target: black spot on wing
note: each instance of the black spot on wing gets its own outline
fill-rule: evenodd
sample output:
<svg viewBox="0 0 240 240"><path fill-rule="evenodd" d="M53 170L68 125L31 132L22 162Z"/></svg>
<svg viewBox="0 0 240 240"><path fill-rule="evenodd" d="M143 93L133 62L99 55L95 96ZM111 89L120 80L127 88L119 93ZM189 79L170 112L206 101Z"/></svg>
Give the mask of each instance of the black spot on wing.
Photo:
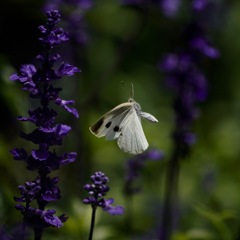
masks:
<svg viewBox="0 0 240 240"><path fill-rule="evenodd" d="M110 127L112 122L108 122L105 126L107 128L109 128Z"/></svg>
<svg viewBox="0 0 240 240"><path fill-rule="evenodd" d="M114 132L118 132L119 130L119 126L115 126L113 129Z"/></svg>
<svg viewBox="0 0 240 240"><path fill-rule="evenodd" d="M92 132L95 132L93 133L97 134L104 121L104 119L102 118L98 120L91 128Z"/></svg>

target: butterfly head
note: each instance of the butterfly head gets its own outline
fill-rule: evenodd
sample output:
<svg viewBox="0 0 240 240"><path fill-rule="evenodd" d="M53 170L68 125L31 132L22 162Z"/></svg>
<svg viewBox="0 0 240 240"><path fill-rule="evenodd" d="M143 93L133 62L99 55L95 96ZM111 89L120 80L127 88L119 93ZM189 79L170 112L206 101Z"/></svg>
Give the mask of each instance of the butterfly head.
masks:
<svg viewBox="0 0 240 240"><path fill-rule="evenodd" d="M136 102L133 98L129 98L128 101L128 102L132 103L133 106L138 113L141 109L141 108L140 104Z"/></svg>
<svg viewBox="0 0 240 240"><path fill-rule="evenodd" d="M136 101L131 97L128 99L128 102L132 103Z"/></svg>

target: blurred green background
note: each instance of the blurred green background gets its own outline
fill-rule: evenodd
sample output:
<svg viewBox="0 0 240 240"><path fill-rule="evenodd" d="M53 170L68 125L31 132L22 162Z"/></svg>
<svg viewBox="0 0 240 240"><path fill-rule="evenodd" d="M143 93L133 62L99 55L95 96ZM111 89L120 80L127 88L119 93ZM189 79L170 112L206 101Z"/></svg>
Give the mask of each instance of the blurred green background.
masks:
<svg viewBox="0 0 240 240"><path fill-rule="evenodd" d="M174 126L174 115L172 104L174 97L164 84L164 74L157 70L157 65L165 53L172 52L181 47L180 35L190 20L189 1L182 1L179 11L174 17L168 18L157 7L142 8L125 6L114 0L94 0L92 8L78 9L72 4L63 4L60 10L64 17L62 27L68 27L67 18L73 11L84 18L83 30L87 33L88 39L85 45L70 41L59 48L64 61L81 68L81 72L73 77L64 79L59 84L64 88L60 96L64 99L74 99L80 115L79 119L75 119L65 111L58 109L59 115L56 121L72 125L72 131L64 140L64 145L58 151L75 151L79 154L77 161L64 167L58 171L52 173L52 176L60 176L59 186L62 193L62 199L48 207L56 208L59 214L67 212L69 219L61 229L47 229L43 239L67 239L72 240L87 239L90 222L91 207L82 204L82 199L87 196L82 186L89 181L90 175L96 171L103 171L110 179L110 190L108 197L114 197L116 204L127 206L123 193L124 180L127 160L130 156L120 151L115 141L107 142L103 139L98 139L89 132L89 127L103 114L118 104L127 101L131 93L131 82L135 86L135 100L141 104L143 110L153 114L159 121L158 125L143 121L143 127L151 148L157 148L165 153L165 158L160 161L147 163L138 184L142 187L142 191L132 198L132 209L126 208L126 214L122 216L111 216L99 209L97 212L96 227L94 234L96 240L111 239L155 239L161 217L166 167L172 150L171 134ZM201 67L208 80L209 86L209 98L199 105L200 115L194 124L194 131L197 136L197 142L192 148L191 155L181 163L181 169L179 187L179 209L177 227L173 240L218 239L240 239L240 233L240 76L240 4L238 0L226 1L216 1L217 7L212 13L207 33L213 44L221 52L221 58L214 60L206 58ZM14 207L13 196L19 196L17 186L35 178L36 173L27 171L23 162L14 161L8 150L23 146L30 150L32 146L18 137L21 130L28 131L32 126L28 123L20 123L15 118L20 115L27 116L27 111L33 104L18 84L9 81L10 74L17 71L22 63L32 63L34 58L42 50L38 41L38 26L46 22L44 11L45 1L17 0L1 0L0 29L1 34L0 55L0 90L1 112L0 137L0 171L1 175L0 202L0 224L10 232L23 218ZM127 232L125 225L129 210L133 217L133 229L131 233Z"/></svg>

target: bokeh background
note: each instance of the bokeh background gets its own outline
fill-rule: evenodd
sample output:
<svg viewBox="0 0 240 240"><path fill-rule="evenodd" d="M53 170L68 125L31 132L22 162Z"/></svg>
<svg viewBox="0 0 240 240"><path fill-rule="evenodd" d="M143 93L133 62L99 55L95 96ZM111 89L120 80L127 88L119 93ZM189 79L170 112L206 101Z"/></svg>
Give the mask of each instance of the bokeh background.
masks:
<svg viewBox="0 0 240 240"><path fill-rule="evenodd" d="M183 46L181 34L191 20L191 1L179 1L178 7L169 16L156 1L151 4L130 5L116 0L78 1L1 0L0 17L0 100L1 104L0 145L0 218L1 227L11 234L23 218L14 207L15 203L12 197L20 195L17 186L34 178L37 173L27 171L23 162L14 161L9 151L15 147L32 148L18 136L21 130L28 131L30 123L21 123L16 120L17 115L26 115L29 108L34 104L17 83L9 81L9 76L19 68L21 64L30 63L41 50L38 40L39 35L38 26L45 23L45 9L58 7L63 16L62 26L72 34L71 40L58 49L65 61L80 68L81 72L73 77L64 79L59 84L63 89L61 96L64 99L74 99L80 115L79 119L74 119L71 115L60 109L58 121L72 126L72 130L58 151L75 151L79 154L77 161L64 167L52 175L60 177L59 187L62 193L62 199L52 204L59 214L67 212L69 219L61 229L48 229L44 234L44 239L67 239L72 240L87 239L91 214L91 207L82 204L82 199L87 195L82 186L89 181L90 175L96 171L103 171L110 179L110 188L109 197L113 197L116 203L125 207L130 205L126 203L123 191L127 161L131 156L120 151L116 143L98 139L89 132L89 126L103 114L118 104L127 101L131 94L131 83L134 84L135 98L141 105L143 110L153 114L159 121L158 125L143 121L143 127L151 148L158 149L164 153L164 160L147 162L137 183L142 190L132 198L131 209L127 208L125 215L112 217L100 209L97 212L95 240L112 239L156 239L161 220L166 169L172 149L172 133L174 125L173 94L166 86L163 72L159 71L158 64L166 53L173 52ZM218 59L206 59L202 62L201 69L208 79L209 91L207 100L198 105L200 113L194 124L193 130L198 139L191 149L191 154L181 162L179 186L179 210L176 214L176 229L173 239L179 240L212 239L239 239L240 233L240 84L240 2L236 0L212 0L214 6L208 15L207 35L220 54ZM130 210L133 218L133 228L131 234L126 229L126 217Z"/></svg>

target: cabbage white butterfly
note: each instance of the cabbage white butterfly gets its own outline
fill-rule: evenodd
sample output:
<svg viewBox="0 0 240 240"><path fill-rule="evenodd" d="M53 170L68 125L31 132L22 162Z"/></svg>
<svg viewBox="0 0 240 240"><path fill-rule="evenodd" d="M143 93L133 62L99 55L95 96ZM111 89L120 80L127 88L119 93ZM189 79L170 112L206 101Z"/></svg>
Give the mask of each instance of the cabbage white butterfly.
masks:
<svg viewBox="0 0 240 240"><path fill-rule="evenodd" d="M145 136L142 126L141 121L141 117L155 123L159 121L155 117L148 113L141 111L141 106L131 97L128 102L120 104L105 114L98 120L89 128L92 133L97 137L105 137L106 140L113 140L117 139L117 142L120 149L126 152L133 154L139 154L143 152L147 149L149 145Z"/></svg>

